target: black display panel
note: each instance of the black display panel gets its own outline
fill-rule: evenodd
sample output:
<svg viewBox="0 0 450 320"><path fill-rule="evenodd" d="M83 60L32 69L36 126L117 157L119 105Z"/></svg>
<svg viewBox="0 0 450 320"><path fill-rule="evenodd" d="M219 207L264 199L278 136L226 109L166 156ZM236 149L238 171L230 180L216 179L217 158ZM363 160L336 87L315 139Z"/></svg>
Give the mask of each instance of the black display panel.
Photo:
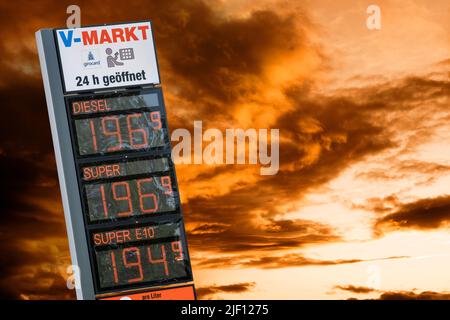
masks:
<svg viewBox="0 0 450 320"><path fill-rule="evenodd" d="M161 88L111 93L85 94L66 98L66 106L69 119L86 231L90 239L89 250L96 294L107 294L120 290L128 290L160 285L181 283L192 280L192 275L186 241L174 164L171 159L171 151L168 127Z"/></svg>
<svg viewBox="0 0 450 320"><path fill-rule="evenodd" d="M181 238L182 233L179 223L169 223L160 225L146 226L135 228L124 228L116 230L95 233L91 236L95 247L95 256L100 288L107 288L119 287L141 282L152 283L159 282L166 282L170 279L184 279L190 276L189 262Z"/></svg>
<svg viewBox="0 0 450 320"><path fill-rule="evenodd" d="M103 154L121 151L147 149L162 146L166 144L165 138L165 129L162 128L161 115L160 111L154 111L152 112L147 112L117 115L111 115L100 117L75 120L78 145L78 151L80 155Z"/></svg>
<svg viewBox="0 0 450 320"><path fill-rule="evenodd" d="M91 181L101 179L120 177L150 173L170 171L169 160L167 157L153 159L139 160L120 162L105 163L91 166L84 166L82 169L82 179L85 181Z"/></svg>
<svg viewBox="0 0 450 320"><path fill-rule="evenodd" d="M153 282L173 278L184 278L188 275L181 243L180 241L173 241L154 244L150 244L97 252L98 270L101 287L108 287L119 286L139 282Z"/></svg>
<svg viewBox="0 0 450 320"><path fill-rule="evenodd" d="M177 207L172 186L172 178L168 175L162 176L154 176L137 179L121 181L92 184L87 185L84 187L89 210L90 221L94 221L127 217L174 211Z"/></svg>
<svg viewBox="0 0 450 320"><path fill-rule="evenodd" d="M150 93L145 93L137 95L127 95L123 96L107 97L100 99L88 99L71 101L70 106L71 114L75 116L80 115L92 114L110 112L131 110L156 107L160 106L160 100L157 92Z"/></svg>

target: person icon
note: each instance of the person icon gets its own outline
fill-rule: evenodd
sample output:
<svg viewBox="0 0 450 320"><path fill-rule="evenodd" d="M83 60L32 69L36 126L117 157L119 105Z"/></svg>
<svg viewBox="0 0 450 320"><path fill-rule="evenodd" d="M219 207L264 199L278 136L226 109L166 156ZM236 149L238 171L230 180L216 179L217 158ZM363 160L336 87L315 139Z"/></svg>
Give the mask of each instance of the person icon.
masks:
<svg viewBox="0 0 450 320"><path fill-rule="evenodd" d="M124 64L123 62L118 61L118 57L119 53L117 52L114 54L114 58L112 55L113 52L111 48L107 48L105 51L108 56L107 57L107 65L109 68L117 66L120 66Z"/></svg>

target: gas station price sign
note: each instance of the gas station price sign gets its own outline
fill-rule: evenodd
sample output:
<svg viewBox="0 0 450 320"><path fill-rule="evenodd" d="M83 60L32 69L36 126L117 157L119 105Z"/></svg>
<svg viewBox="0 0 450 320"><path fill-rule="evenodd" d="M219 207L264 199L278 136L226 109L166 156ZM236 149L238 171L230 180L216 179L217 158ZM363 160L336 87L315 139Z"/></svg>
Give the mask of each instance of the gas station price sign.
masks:
<svg viewBox="0 0 450 320"><path fill-rule="evenodd" d="M111 231L92 233L92 239L95 250L95 260L98 266L100 287L107 288L125 286L132 283L140 282L157 283L171 277L177 279L189 279L189 271L188 264L182 243L180 239L182 233L179 222L151 226L142 226L135 228L128 228Z"/></svg>
<svg viewBox="0 0 450 320"><path fill-rule="evenodd" d="M77 294L78 299L146 299L154 297L173 299L195 299L195 294L175 168L171 158L171 147L162 90L159 85L159 75L150 22L69 29L45 29L37 32L37 40L57 164L70 250L73 264L79 267ZM111 81L115 74L135 75L146 75L145 81L131 79L128 85ZM87 79L85 85L77 88L79 75ZM93 81L97 79L109 79L107 84ZM81 65L76 64L80 53ZM110 90L119 86L121 90Z"/></svg>
<svg viewBox="0 0 450 320"><path fill-rule="evenodd" d="M69 119L75 157L78 164L78 178L86 228L90 235L91 258L97 292L102 293L118 289L127 290L144 286L169 284L192 279L181 215L180 200L174 167L170 155L170 141L168 137L167 120L160 88L149 89L109 94L84 94L79 96L66 98L66 107ZM149 222L151 226L135 228L134 225ZM106 223L108 229L103 229Z"/></svg>
<svg viewBox="0 0 450 320"><path fill-rule="evenodd" d="M133 96L121 96L102 99L76 100L70 100L70 109L74 122L77 140L78 149L77 151L80 156L99 154L103 155L109 153L150 149L165 146L168 142L167 127L163 127L163 124L165 115L159 103L158 96L155 92Z"/></svg>

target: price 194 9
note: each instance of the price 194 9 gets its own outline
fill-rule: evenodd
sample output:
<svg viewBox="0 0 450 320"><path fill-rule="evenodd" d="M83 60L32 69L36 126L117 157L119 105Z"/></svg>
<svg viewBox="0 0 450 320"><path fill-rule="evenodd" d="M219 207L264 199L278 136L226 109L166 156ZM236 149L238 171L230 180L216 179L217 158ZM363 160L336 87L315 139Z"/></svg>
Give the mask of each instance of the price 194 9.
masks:
<svg viewBox="0 0 450 320"><path fill-rule="evenodd" d="M140 282L144 282L174 278L178 278L187 276L187 272L185 262L185 257L182 246L181 241L174 241L170 242L130 247L97 252L97 257L99 268L100 283L102 287L109 287Z"/></svg>

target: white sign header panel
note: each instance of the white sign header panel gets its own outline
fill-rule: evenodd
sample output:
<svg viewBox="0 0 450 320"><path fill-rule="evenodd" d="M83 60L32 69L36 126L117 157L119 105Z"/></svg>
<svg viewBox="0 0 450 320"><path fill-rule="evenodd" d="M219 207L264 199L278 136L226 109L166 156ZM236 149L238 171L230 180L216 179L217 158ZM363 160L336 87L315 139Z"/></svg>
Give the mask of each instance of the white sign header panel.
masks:
<svg viewBox="0 0 450 320"><path fill-rule="evenodd" d="M65 92L72 92L113 88L160 83L158 67L151 26L151 22L143 22L139 23L133 23L71 29L64 29L56 30L56 34L59 52Z"/></svg>

